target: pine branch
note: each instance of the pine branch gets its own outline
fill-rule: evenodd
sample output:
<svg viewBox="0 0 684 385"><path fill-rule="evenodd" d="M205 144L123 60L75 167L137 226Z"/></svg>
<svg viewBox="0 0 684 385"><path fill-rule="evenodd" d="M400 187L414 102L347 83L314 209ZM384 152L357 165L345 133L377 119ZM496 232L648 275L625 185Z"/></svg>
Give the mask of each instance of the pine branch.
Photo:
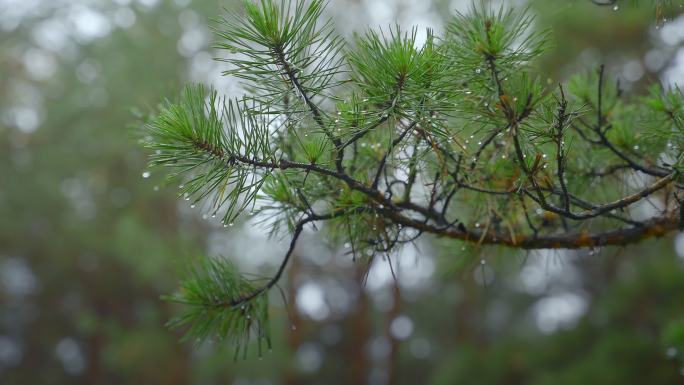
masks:
<svg viewBox="0 0 684 385"><path fill-rule="evenodd" d="M257 116L249 113L248 100L226 102L219 99L215 91L209 91L208 100L204 87L187 87L177 104L168 102L157 118L146 126L148 137L144 145L154 151L150 161L150 166L165 166L174 170L169 177L183 180L180 190L181 196L195 204L207 199L214 215L221 209L225 210L223 221L226 225L231 223L256 200L256 194L270 173L269 168L246 167L259 165L239 161L243 159L261 159L262 163L276 158L269 141L268 123L265 116Z"/></svg>
<svg viewBox="0 0 684 385"><path fill-rule="evenodd" d="M268 299L263 291L253 297L251 301L237 301L233 299L252 293L256 290L256 283L243 278L229 261L222 259L207 259L197 268L193 268L189 278L182 282L180 290L176 294L162 298L183 305L184 313L168 322L168 326L174 328L186 328L184 340L192 339L198 345L207 340L214 339L231 342L235 347L235 358L241 353L246 356L250 338L254 335L258 341L258 353L261 357L263 342L270 350L271 339L268 327Z"/></svg>
<svg viewBox="0 0 684 385"><path fill-rule="evenodd" d="M251 335L268 344L266 295L279 281L306 225L322 226L334 241L352 244L353 259L391 253L426 233L477 245L499 245L517 249L578 248L628 245L675 231L682 222L678 197L684 158L684 98L680 90L652 88L646 96L628 97L611 84L604 68L560 83L557 90L546 90L532 64L546 48L549 34L532 30L534 19L523 11L474 4L469 13L456 15L441 38L429 31L426 44L418 45L416 28L404 33L398 25L385 33L369 32L357 38L352 48L334 34L329 23L318 24L324 8L322 1L261 0L245 3L246 14L220 20L218 47L228 51L229 75L247 82L247 97L227 102L201 86L187 88L176 103L167 102L156 118L146 125L146 146L152 150L150 165L170 168L170 176L181 180L181 195L215 214L220 211L227 226L248 209L270 226L271 235L283 230L292 236L289 247L273 277L257 281L242 279L228 262L216 260L195 271L173 299L188 306L188 311L171 325L188 327L188 337L203 340L213 335L233 341L243 353ZM634 204L662 200L664 209L643 221L630 217ZM351 82L340 80L349 72Z"/></svg>

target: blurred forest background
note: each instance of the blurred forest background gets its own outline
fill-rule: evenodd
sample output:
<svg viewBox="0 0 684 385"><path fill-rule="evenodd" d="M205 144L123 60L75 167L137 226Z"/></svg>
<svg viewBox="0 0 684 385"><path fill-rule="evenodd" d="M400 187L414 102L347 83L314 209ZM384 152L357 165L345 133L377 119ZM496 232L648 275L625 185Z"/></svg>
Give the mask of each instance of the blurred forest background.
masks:
<svg viewBox="0 0 684 385"><path fill-rule="evenodd" d="M495 248L463 249L460 244L427 238L400 253L397 282L382 260L372 266L366 286L360 284L365 266L353 264L343 248L334 248L311 232L302 241L282 287L290 302L286 308L279 294L272 297L274 349L260 360L254 356L234 362L231 348L208 343L196 348L163 325L178 310L158 298L175 290L183 268L195 258L222 254L235 260L245 271L269 275L281 258L285 240L270 240L252 222L226 230L176 197L176 189L145 169L146 155L137 143L136 121L189 82L209 82L225 94L239 95L239 85L220 75L223 66L215 61L208 19L240 6L238 0L0 0L0 383L5 384L374 384L684 384L684 236L679 235L625 248L527 253ZM540 28L551 28L556 44L537 65L552 84L578 71L594 71L601 62L629 93L641 93L650 83L684 84L684 20L678 0L660 11L647 2L638 7L621 0L616 7L597 7L588 0L560 1L505 1L506 5L530 6ZM331 0L328 12L343 35L396 22L441 30L445 18L456 9L466 11L469 1L379 0Z"/></svg>

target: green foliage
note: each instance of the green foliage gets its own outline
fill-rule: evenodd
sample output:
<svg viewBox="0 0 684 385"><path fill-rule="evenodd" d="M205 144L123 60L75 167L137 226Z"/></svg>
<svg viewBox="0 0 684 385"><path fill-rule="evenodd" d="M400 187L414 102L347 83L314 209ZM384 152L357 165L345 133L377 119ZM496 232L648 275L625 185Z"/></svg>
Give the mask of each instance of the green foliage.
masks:
<svg viewBox="0 0 684 385"><path fill-rule="evenodd" d="M415 117L429 109L435 113L451 110L454 93L444 92L449 82L454 80L446 66L446 59L444 51L431 31L427 31L427 41L420 47L416 41L418 31L414 28L410 33L402 32L398 25L394 29L390 29L387 37L374 31L369 31L362 37L357 39L354 49L348 53L348 57L352 72L353 81L370 104L379 109L376 114L386 117L390 115L400 118Z"/></svg>
<svg viewBox="0 0 684 385"><path fill-rule="evenodd" d="M217 28L217 36L221 39L216 47L226 50L229 56L220 60L230 63L234 68L223 73L244 80L248 89L258 96L265 106L277 106L293 113L304 108L300 105L288 105L299 100L299 95L304 92L311 96L331 96L328 91L340 83L341 60L340 51L344 42L334 34L330 21L318 26L324 6L324 0L315 0L307 4L301 1L295 3L294 9L291 2L277 2L270 0L260 0L255 3L244 1L246 16L238 15L221 19ZM296 76L297 82L290 81Z"/></svg>
<svg viewBox="0 0 684 385"><path fill-rule="evenodd" d="M237 158L270 160L274 158L269 142L268 124L263 117L249 113L248 100L225 102L219 99L215 91L210 91L207 99L204 87L187 87L178 104L167 103L157 118L146 126L147 139L144 146L154 151L150 161L151 166L166 166L175 170L168 175L173 178L182 177L184 181L180 188L181 195L195 204L207 197L214 216L224 206L223 224L232 224L238 215L254 204L259 191L270 171L259 174L241 164Z"/></svg>
<svg viewBox="0 0 684 385"><path fill-rule="evenodd" d="M535 18L525 10L515 10L502 6L497 10L493 9L484 2L473 3L468 14L458 13L448 25L449 36L455 44L451 45L455 63L467 74L479 73L489 68L482 68L484 63L483 58L489 60L496 60L500 71L504 71L504 78L507 72L518 68L517 66L527 64L540 54L549 44L548 31L533 31L532 26Z"/></svg>
<svg viewBox="0 0 684 385"><path fill-rule="evenodd" d="M678 180L682 160L681 93L654 89L648 97L629 99L605 74L604 68L561 84L544 84L533 64L548 46L548 33L531 29L535 20L526 12L474 3L469 13L455 15L442 38L427 30L424 44L419 44L417 28L404 33L400 27L358 35L350 46L334 34L329 22L318 25L324 2L262 0L245 3L246 14L220 20L217 46L229 53L222 60L232 65L225 73L243 80L249 94L239 101L226 103L201 86L187 89L178 103L168 103L147 127L152 166L173 167L172 176L182 178L181 194L196 203L207 202L214 215L222 209L226 226L246 210L257 213L273 235L283 229L292 235L291 245L275 275L258 287L236 277L220 288L215 278L234 274L230 268L219 266L191 281L193 312L179 324L191 324L188 336L203 339L215 332L245 345L251 325L235 315L234 306L251 304L278 283L304 227L314 222L325 222L324 232L336 243L349 243L353 257L372 258L392 253L427 233L476 244L497 244L528 249L597 247L630 243L676 229L679 222L675 205L641 223L630 216L630 206L652 195L667 196L669 187ZM650 184L634 186L633 173L641 173ZM230 305L230 310L216 310L215 301ZM260 309L259 325L265 321L265 304ZM213 313L204 320L202 307ZM587 185L600 185L588 194ZM202 300L217 295L213 303ZM616 176L618 183L605 180Z"/></svg>
<svg viewBox="0 0 684 385"><path fill-rule="evenodd" d="M268 299L265 291L254 295L259 286L254 282L246 279L240 275L229 261L222 259L205 259L200 267L192 268L190 277L183 281L178 292L172 296L164 297L166 300L184 305L184 313L168 322L168 326L175 328L188 327L185 339L194 339L197 344L210 340L227 341L235 346L235 359L242 353L245 357L250 339L253 335L258 342L258 355L262 356L262 350L264 343L270 350L271 340L268 324ZM239 299L250 295L254 296L250 301L242 303Z"/></svg>

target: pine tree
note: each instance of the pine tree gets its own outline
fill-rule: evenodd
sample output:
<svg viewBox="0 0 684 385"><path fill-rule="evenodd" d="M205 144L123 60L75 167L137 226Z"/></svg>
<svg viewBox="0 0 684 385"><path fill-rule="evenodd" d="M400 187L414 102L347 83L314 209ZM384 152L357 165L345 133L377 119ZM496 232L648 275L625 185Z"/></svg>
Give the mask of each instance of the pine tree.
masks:
<svg viewBox="0 0 684 385"><path fill-rule="evenodd" d="M227 339L236 344L236 354L245 354L249 340L255 336L259 347L270 346L267 293L278 284L301 234L308 227L317 229L338 244L348 244L355 259L370 261L377 256L389 254L427 234L453 239L455 243L502 246L519 249L590 248L625 245L668 234L682 226L679 192L684 139L683 102L681 90L652 86L647 95L628 97L602 66L555 85L543 80L533 64L549 44L549 34L532 30L533 17L525 11L474 4L467 14L455 14L442 37L428 30L424 42L419 42L419 31L395 26L381 32L368 31L349 42L336 35L329 21L322 21L325 1L262 0L245 3L245 14L222 18L215 27L228 75L240 79L248 93L239 99L227 100L201 85L187 87L176 102L167 102L145 128L145 146L152 151L150 165L169 168L171 177L180 181L180 196L222 217L225 228L247 214L264 219L272 234L288 234L292 240L275 275L267 279L251 279L240 275L226 259L211 259L195 269L171 300L186 305L186 312L169 324L187 329L187 337L200 342L207 338ZM633 216L633 206L654 205L647 218Z"/></svg>

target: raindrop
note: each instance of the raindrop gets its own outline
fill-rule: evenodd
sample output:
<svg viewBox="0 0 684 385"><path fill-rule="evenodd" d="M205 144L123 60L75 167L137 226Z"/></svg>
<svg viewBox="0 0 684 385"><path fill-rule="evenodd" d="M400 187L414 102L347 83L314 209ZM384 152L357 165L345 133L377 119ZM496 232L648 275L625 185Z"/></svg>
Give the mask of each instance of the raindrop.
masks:
<svg viewBox="0 0 684 385"><path fill-rule="evenodd" d="M617 11L619 8L618 4L617 6L616 4L613 8L614 11Z"/></svg>
<svg viewBox="0 0 684 385"><path fill-rule="evenodd" d="M483 71L479 68L476 68L475 71L478 75L479 74Z"/></svg>
<svg viewBox="0 0 684 385"><path fill-rule="evenodd" d="M345 243L344 244L344 248L349 248L351 247L351 243L347 242Z"/></svg>
<svg viewBox="0 0 684 385"><path fill-rule="evenodd" d="M477 222L476 224L475 222L475 227L478 228L481 226L479 222Z"/></svg>
<svg viewBox="0 0 684 385"><path fill-rule="evenodd" d="M473 272L473 277L476 283L481 286L486 287L494 282L495 276L494 270L490 266L486 264L481 264L479 269Z"/></svg>
<svg viewBox="0 0 684 385"><path fill-rule="evenodd" d="M234 225L233 221L232 223L231 221L228 225L231 227L235 226Z"/></svg>
<svg viewBox="0 0 684 385"><path fill-rule="evenodd" d="M639 146L637 145L636 145L632 148L636 151L639 150Z"/></svg>
<svg viewBox="0 0 684 385"><path fill-rule="evenodd" d="M486 264L486 260L485 259L481 259L480 263L481 265L485 265Z"/></svg>
<svg viewBox="0 0 684 385"><path fill-rule="evenodd" d="M195 204L191 204L190 207L190 208L194 208L197 206Z"/></svg>
<svg viewBox="0 0 684 385"><path fill-rule="evenodd" d="M144 171L142 174L142 177L146 179L150 177L151 175L152 174L148 171Z"/></svg>

